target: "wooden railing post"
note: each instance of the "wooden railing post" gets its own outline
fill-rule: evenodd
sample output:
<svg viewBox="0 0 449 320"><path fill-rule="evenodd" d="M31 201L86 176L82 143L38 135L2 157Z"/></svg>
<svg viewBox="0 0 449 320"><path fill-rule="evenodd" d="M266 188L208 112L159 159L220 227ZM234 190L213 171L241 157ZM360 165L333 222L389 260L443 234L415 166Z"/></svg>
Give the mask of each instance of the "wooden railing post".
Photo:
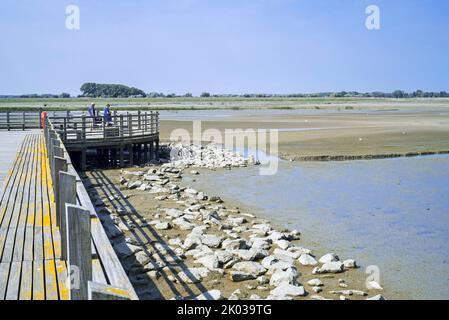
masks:
<svg viewBox="0 0 449 320"><path fill-rule="evenodd" d="M54 174L53 185L55 198L56 208L56 213L58 217L58 215L60 203L60 185L59 176L60 178L59 172L67 172L67 163L66 159L55 155L54 160ZM55 149L57 148L59 147L55 147Z"/></svg>
<svg viewBox="0 0 449 320"><path fill-rule="evenodd" d="M138 114L138 129L140 132L141 128L141 112L139 109Z"/></svg>
<svg viewBox="0 0 449 320"><path fill-rule="evenodd" d="M66 204L66 231L68 243L67 251L68 263L68 274L75 277L74 282L70 284L70 300L88 300L88 282L92 280L92 269L91 246L91 224L90 211L78 206Z"/></svg>
<svg viewBox="0 0 449 320"><path fill-rule="evenodd" d="M133 134L133 125L132 114L128 114L128 135L131 137Z"/></svg>
<svg viewBox="0 0 449 320"><path fill-rule="evenodd" d="M103 136L103 140L106 140L106 126L105 119L103 116L102 121L102 126Z"/></svg>
<svg viewBox="0 0 449 320"><path fill-rule="evenodd" d="M41 119L42 115L42 110L39 110L38 115L38 128L41 129L42 129L42 123Z"/></svg>
<svg viewBox="0 0 449 320"><path fill-rule="evenodd" d="M25 131L26 124L25 113L26 112L22 112L22 130Z"/></svg>
<svg viewBox="0 0 449 320"><path fill-rule="evenodd" d="M55 147L59 147L60 145L59 140L58 142L57 138L53 138L54 133L51 133L51 141L50 156L49 160L52 177L53 181L54 181L55 178L54 173L55 175L54 167L55 151Z"/></svg>
<svg viewBox="0 0 449 320"><path fill-rule="evenodd" d="M104 284L90 281L88 283L88 300L131 300L128 291L124 289Z"/></svg>
<svg viewBox="0 0 449 320"><path fill-rule="evenodd" d="M67 118L64 118L63 129L63 133L62 138L63 136L63 141L66 141L67 139Z"/></svg>
<svg viewBox="0 0 449 320"><path fill-rule="evenodd" d="M122 136L123 138L124 132L124 123L123 114L120 114L119 132L121 138Z"/></svg>
<svg viewBox="0 0 449 320"><path fill-rule="evenodd" d="M83 113L82 118L82 130L81 139L84 141L86 138L86 117Z"/></svg>
<svg viewBox="0 0 449 320"><path fill-rule="evenodd" d="M7 130L10 131L10 112L8 111L6 111L6 118Z"/></svg>
<svg viewBox="0 0 449 320"><path fill-rule="evenodd" d="M147 112L145 112L144 117L144 132L145 134L148 130L148 119Z"/></svg>
<svg viewBox="0 0 449 320"><path fill-rule="evenodd" d="M56 217L57 219L57 224L60 228L61 240L61 259L67 262L67 246L68 246L66 225L67 225L65 212L66 204L76 204L76 176L73 175L66 172L61 171L59 174L59 204L58 208L59 210Z"/></svg>

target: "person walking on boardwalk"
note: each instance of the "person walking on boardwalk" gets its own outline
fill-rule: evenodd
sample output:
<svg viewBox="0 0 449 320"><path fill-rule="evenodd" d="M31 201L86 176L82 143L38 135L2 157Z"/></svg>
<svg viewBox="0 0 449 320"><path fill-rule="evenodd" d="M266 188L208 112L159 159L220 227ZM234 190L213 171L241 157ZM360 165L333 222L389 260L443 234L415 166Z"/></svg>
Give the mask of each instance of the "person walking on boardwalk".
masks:
<svg viewBox="0 0 449 320"><path fill-rule="evenodd" d="M107 126L111 126L113 124L112 115L110 109L110 104L107 104L103 111L103 117L105 122Z"/></svg>
<svg viewBox="0 0 449 320"><path fill-rule="evenodd" d="M89 115L92 119L91 130L92 130L97 122L98 122L97 117L95 106L95 103L91 103L91 104L88 108L88 113Z"/></svg>

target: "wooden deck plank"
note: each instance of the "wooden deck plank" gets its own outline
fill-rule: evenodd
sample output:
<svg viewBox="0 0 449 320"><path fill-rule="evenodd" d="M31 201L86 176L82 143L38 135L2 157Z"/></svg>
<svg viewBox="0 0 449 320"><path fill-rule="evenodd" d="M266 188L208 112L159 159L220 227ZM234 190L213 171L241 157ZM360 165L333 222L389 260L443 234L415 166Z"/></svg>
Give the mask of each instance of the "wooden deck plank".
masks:
<svg viewBox="0 0 449 320"><path fill-rule="evenodd" d="M2 256L1 261L3 263L11 262L13 257L14 248L15 242L15 238L17 229L15 228L8 228L6 241L5 242Z"/></svg>
<svg viewBox="0 0 449 320"><path fill-rule="evenodd" d="M33 170L31 175L30 176L30 189L29 200L27 217L26 224L27 227L32 226L34 226L35 217L36 213L36 183L38 178L37 175L37 170L39 158L38 153L35 149L33 152Z"/></svg>
<svg viewBox="0 0 449 320"><path fill-rule="evenodd" d="M25 229L25 241L23 255L23 260L26 261L32 261L34 257L34 247L33 249L34 243L34 228L31 226L27 226Z"/></svg>
<svg viewBox="0 0 449 320"><path fill-rule="evenodd" d="M22 276L20 286L20 292L19 299L22 300L31 300L32 298L32 290L33 268L33 263L30 259L30 261L23 261L22 264Z"/></svg>
<svg viewBox="0 0 449 320"><path fill-rule="evenodd" d="M44 268L43 261L41 260L36 260L34 261L33 262L33 287L32 285L33 291L33 300L45 300L45 285Z"/></svg>
<svg viewBox="0 0 449 320"><path fill-rule="evenodd" d="M42 227L43 223L43 216L42 185L42 174L41 167L40 163L43 161L41 152L38 152L38 164L36 170L36 192L35 196L36 206L36 210L34 222L34 226L37 227Z"/></svg>
<svg viewBox="0 0 449 320"><path fill-rule="evenodd" d="M4 191L14 180L14 173L19 163L20 158L26 148L27 144L27 142L30 137L27 134L24 139L13 161L13 166L8 170L8 174L7 174L3 183L2 196L0 197L0 201L3 201L4 197L7 195Z"/></svg>
<svg viewBox="0 0 449 320"><path fill-rule="evenodd" d="M58 300L59 296L58 295L58 287L55 262L54 260L47 260L44 262L45 270L45 284L46 300Z"/></svg>
<svg viewBox="0 0 449 320"><path fill-rule="evenodd" d="M11 266L11 270L10 274L9 279L6 296L5 300L18 300L19 296L22 267L22 263L23 262L20 261L16 262L12 262Z"/></svg>
<svg viewBox="0 0 449 320"><path fill-rule="evenodd" d="M103 269L99 260L100 259L93 259L92 262L92 275L93 281L99 283L108 284L107 280L104 273Z"/></svg>
<svg viewBox="0 0 449 320"><path fill-rule="evenodd" d="M24 194L22 210L23 212L20 217L18 227L25 227L28 219L28 215L33 211L34 207L34 195L35 191L33 187L35 169L36 167L36 160L37 162L36 152L33 150L30 157L29 171L27 175L26 185L24 190Z"/></svg>
<svg viewBox="0 0 449 320"><path fill-rule="evenodd" d="M20 150L16 158L13 163L13 167L10 169L11 173L9 173L5 182L0 202L0 228L3 221L4 215L5 217L7 207L9 203L9 199L12 191L12 187L14 184L19 172L18 168L19 168L23 160L22 155L25 149L28 142L29 137L27 136L24 141Z"/></svg>
<svg viewBox="0 0 449 320"><path fill-rule="evenodd" d="M17 188L17 193L16 198L14 203L14 207L12 215L9 226L9 228L15 228L18 226L21 216L25 215L27 210L27 204L24 200L27 196L28 192L27 187L29 180L29 175L32 163L32 149L28 149L30 150L24 155L24 161L21 174ZM36 141L34 136L31 140L31 148L35 146ZM25 205L26 209L24 210Z"/></svg>
<svg viewBox="0 0 449 320"><path fill-rule="evenodd" d="M12 182L8 186L5 190L7 194L7 196L4 195L2 198L2 215L0 223L0 228L9 228L9 226L16 201L17 193L19 188L19 184L22 178L22 172L26 159L25 155L20 155L17 159L18 164L16 169L16 173Z"/></svg>
<svg viewBox="0 0 449 320"><path fill-rule="evenodd" d="M4 300L7 288L8 282L9 277L10 263L0 263L0 300Z"/></svg>
<svg viewBox="0 0 449 320"><path fill-rule="evenodd" d="M23 261L23 256L25 240L25 227L18 227L16 233L16 237L13 255L12 260L14 262Z"/></svg>
<svg viewBox="0 0 449 320"><path fill-rule="evenodd" d="M22 213L23 201L24 190L26 190L26 184L28 172L30 166L29 162L30 158L30 152L27 152L23 157L24 161L19 168L20 168L19 177L16 179L18 183L15 183L14 188L16 192L14 202L10 201L8 213L5 217L6 217L3 222L3 226L4 228L8 227L6 242L4 244L3 252L1 256L1 262L8 262L12 261L15 248L18 245L23 245L23 239L17 238L17 227L20 217ZM33 143L34 139L31 139L31 143ZM19 237L24 235L23 234L19 234ZM22 250L19 247L18 250ZM11 195L14 197L14 194Z"/></svg>
<svg viewBox="0 0 449 320"><path fill-rule="evenodd" d="M44 259L47 260L54 260L55 256L54 255L53 243L51 227L43 227L43 247Z"/></svg>
<svg viewBox="0 0 449 320"><path fill-rule="evenodd" d="M61 257L61 236L60 231L58 227L52 227L53 243L54 255L55 259L60 259Z"/></svg>
<svg viewBox="0 0 449 320"><path fill-rule="evenodd" d="M34 230L34 253L33 260L43 260L44 258L43 245L43 231L42 227L36 227Z"/></svg>
<svg viewBox="0 0 449 320"><path fill-rule="evenodd" d="M59 300L69 300L69 293L67 281L67 269L65 261L57 260L55 262L56 265L56 269L58 280Z"/></svg>
<svg viewBox="0 0 449 320"><path fill-rule="evenodd" d="M61 244L59 229L56 225L56 207L52 181L43 134L26 136L9 173L0 199L0 262L6 262L1 264L0 271L0 299L42 300L46 299L53 300L57 299L66 300L70 297L67 285L67 267L66 262L60 260ZM80 197L92 214L92 239L94 244L92 253L93 281L128 288L130 296L137 297L108 239L82 184Z"/></svg>

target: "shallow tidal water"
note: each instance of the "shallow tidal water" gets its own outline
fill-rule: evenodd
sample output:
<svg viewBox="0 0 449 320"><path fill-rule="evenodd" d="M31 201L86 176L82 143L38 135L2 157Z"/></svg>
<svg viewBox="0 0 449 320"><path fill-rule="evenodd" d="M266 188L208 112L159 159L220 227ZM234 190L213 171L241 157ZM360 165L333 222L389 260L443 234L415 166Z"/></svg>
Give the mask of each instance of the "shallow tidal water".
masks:
<svg viewBox="0 0 449 320"><path fill-rule="evenodd" d="M301 243L311 248L319 255L329 252L337 252L342 259L355 258L361 266L360 272L364 272L368 265L377 265L380 270L380 281L385 290L385 297L392 299L449 299L449 191L449 156L432 156L426 157L344 162L280 162L278 173L272 176L260 176L258 167L252 167L206 173L196 178L196 182L186 181L197 188L250 207L258 217L270 219L276 226L302 231Z"/></svg>

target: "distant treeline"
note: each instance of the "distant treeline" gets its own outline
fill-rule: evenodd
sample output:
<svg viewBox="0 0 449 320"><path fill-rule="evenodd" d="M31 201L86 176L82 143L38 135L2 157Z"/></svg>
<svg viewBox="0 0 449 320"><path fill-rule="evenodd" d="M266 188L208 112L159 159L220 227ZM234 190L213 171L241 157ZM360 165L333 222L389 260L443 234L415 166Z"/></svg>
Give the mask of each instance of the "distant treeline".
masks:
<svg viewBox="0 0 449 320"><path fill-rule="evenodd" d="M200 98L207 98L212 97L219 98L328 98L326 97L347 98L355 97L364 98L395 98L399 99L406 98L449 98L449 93L445 91L435 92L426 92L422 90L418 90L409 93L401 90L397 90L390 93L382 92L372 92L362 93L355 91L327 92L315 93L270 94L259 93L233 94L211 94L208 92L201 93ZM161 92L153 92L145 93L143 90L118 84L108 84L84 83L79 90L83 93L77 97L102 98L172 98L193 97L192 93L188 93L181 95L173 94L165 94ZM54 94L29 94L16 96L10 95L0 95L0 99L3 98L71 98L71 95L67 93L62 93L58 95Z"/></svg>
<svg viewBox="0 0 449 320"><path fill-rule="evenodd" d="M30 98L37 99L41 98L44 99L48 99L55 98L53 99L60 98L71 98L71 95L68 93L63 93L59 94L33 94L13 95L0 95L0 99L7 99L16 98L14 99L21 98Z"/></svg>

